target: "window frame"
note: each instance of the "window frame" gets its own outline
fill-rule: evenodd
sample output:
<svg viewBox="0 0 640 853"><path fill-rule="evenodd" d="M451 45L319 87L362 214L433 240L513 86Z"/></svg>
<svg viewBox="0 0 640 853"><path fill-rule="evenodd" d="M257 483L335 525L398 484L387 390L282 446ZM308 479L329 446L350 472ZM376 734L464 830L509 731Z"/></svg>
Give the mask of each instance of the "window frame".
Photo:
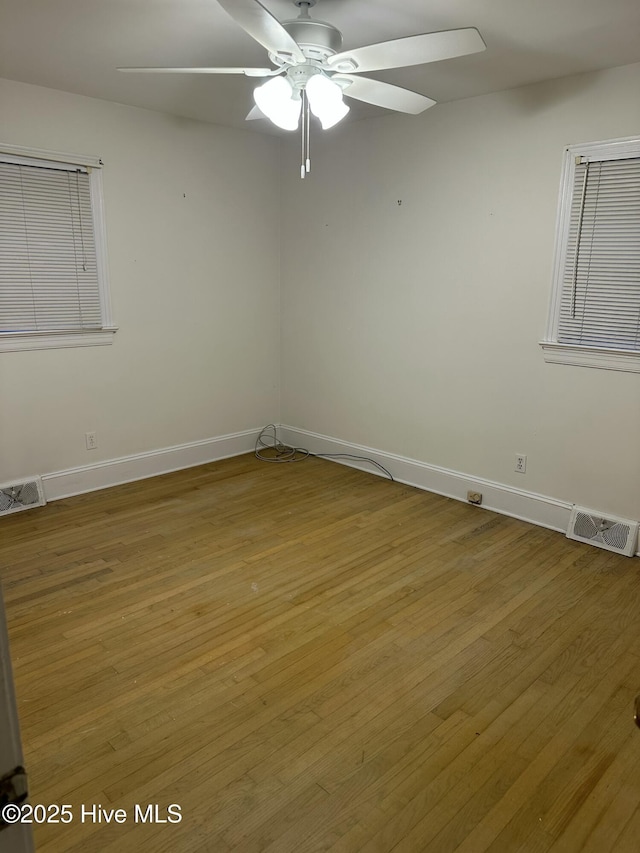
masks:
<svg viewBox="0 0 640 853"><path fill-rule="evenodd" d="M565 148L558 205L552 280L552 290L549 308L546 336L540 343L545 362L629 372L640 372L640 350L632 350L558 343L558 332L565 266L574 188L576 158L584 157L591 161L622 159L640 157L640 137L626 137L612 140L570 145Z"/></svg>
<svg viewBox="0 0 640 853"><path fill-rule="evenodd" d="M112 343L118 327L113 323L109 286L102 176L103 161L98 157L37 149L0 143L0 161L29 165L36 161L39 166L50 162L53 167L62 164L69 168L80 167L88 170L97 270L98 287L100 302L101 328L88 330L76 329L54 331L29 330L17 332L0 332L0 352L108 345Z"/></svg>

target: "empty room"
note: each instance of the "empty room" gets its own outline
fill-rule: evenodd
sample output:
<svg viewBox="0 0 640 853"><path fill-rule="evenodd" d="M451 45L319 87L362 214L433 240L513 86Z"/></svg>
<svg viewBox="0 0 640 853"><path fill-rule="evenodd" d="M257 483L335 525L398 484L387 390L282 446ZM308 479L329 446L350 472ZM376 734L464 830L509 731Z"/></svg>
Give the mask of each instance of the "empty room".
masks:
<svg viewBox="0 0 640 853"><path fill-rule="evenodd" d="M637 853L640 843L640 550L640 6L637 1L461 0L0 0L0 631L3 691L0 709L0 852L5 853L319 853Z"/></svg>

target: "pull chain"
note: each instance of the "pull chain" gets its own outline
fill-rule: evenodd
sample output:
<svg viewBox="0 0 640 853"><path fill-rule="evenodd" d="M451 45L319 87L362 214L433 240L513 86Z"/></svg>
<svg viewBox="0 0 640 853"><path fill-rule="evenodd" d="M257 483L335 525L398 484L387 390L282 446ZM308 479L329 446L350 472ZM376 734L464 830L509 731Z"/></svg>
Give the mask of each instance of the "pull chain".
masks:
<svg viewBox="0 0 640 853"><path fill-rule="evenodd" d="M306 160L305 162L306 172L309 173L311 164L310 159L310 110L308 98L305 91L304 97L304 101L306 109Z"/></svg>
<svg viewBox="0 0 640 853"><path fill-rule="evenodd" d="M304 179L306 174L305 163L306 126L307 117L306 116L306 94L303 88L301 95L302 102L301 117L301 162L300 175L301 179Z"/></svg>
<svg viewBox="0 0 640 853"><path fill-rule="evenodd" d="M300 173L301 179L305 178L307 173L309 173L311 164L310 157L310 113L309 102L304 88L301 94L302 101L301 120L301 166Z"/></svg>

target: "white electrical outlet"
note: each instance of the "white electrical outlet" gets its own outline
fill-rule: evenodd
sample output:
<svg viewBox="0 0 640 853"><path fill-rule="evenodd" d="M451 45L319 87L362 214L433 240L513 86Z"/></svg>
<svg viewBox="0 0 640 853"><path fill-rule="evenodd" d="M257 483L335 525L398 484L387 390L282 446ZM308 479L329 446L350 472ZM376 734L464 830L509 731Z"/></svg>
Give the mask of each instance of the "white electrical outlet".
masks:
<svg viewBox="0 0 640 853"><path fill-rule="evenodd" d="M97 438L97 434L94 430L90 432L86 432L85 435L86 449L89 450L95 449L98 447Z"/></svg>
<svg viewBox="0 0 640 853"><path fill-rule="evenodd" d="M527 455L517 454L515 458L515 471L519 473L526 473Z"/></svg>

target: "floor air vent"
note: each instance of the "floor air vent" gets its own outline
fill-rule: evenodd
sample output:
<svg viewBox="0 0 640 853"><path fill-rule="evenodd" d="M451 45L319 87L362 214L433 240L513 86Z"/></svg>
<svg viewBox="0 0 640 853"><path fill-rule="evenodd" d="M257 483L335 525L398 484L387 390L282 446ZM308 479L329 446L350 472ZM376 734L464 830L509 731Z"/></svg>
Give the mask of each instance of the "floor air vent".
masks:
<svg viewBox="0 0 640 853"><path fill-rule="evenodd" d="M0 516L42 505L46 503L42 486L42 482L40 478L36 478L23 482L0 485Z"/></svg>
<svg viewBox="0 0 640 853"><path fill-rule="evenodd" d="M638 531L638 522L622 519L605 518L590 510L573 506L566 536L571 539L591 544L604 549L628 556L632 556L635 554Z"/></svg>

